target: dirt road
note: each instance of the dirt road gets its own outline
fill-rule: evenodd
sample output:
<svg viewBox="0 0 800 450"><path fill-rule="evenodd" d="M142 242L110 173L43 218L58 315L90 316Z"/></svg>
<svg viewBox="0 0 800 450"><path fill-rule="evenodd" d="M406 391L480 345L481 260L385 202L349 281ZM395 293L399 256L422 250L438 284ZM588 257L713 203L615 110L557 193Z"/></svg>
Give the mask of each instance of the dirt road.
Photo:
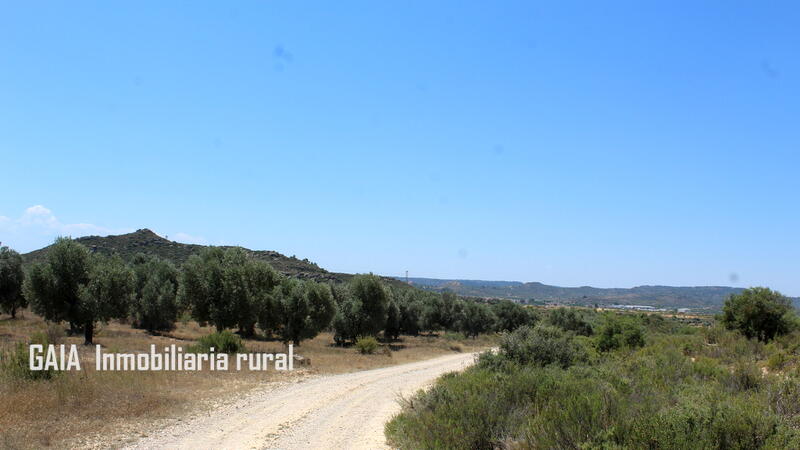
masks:
<svg viewBox="0 0 800 450"><path fill-rule="evenodd" d="M474 361L474 353L448 355L428 360L384 368L338 375L317 377L252 394L233 404L213 411L210 415L198 417L161 430L135 443L129 448L144 449L162 448L199 449L207 448L224 449L373 449L386 448L383 431L384 425L399 409L398 396L410 394L430 384L443 373L463 369Z"/></svg>

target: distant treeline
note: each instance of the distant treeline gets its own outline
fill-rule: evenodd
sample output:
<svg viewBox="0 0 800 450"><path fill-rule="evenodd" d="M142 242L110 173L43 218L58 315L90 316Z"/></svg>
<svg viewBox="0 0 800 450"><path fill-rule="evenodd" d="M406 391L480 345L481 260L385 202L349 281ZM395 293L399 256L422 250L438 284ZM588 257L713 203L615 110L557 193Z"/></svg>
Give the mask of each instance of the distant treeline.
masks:
<svg viewBox="0 0 800 450"><path fill-rule="evenodd" d="M347 344L361 337L382 335L387 340L397 339L401 334L414 335L442 330L460 332L470 337L489 332L511 330L536 322L535 312L510 301L487 303L459 298L450 292L442 294L387 285L381 278L371 274L354 276L348 283L336 284L301 280L281 275L266 262L252 257L240 248L207 247L189 258L179 267L165 259L138 253L129 264L119 256L94 253L77 241L60 237L49 249L43 261L33 264L25 271L19 253L5 247L0 250L0 309L14 316L17 310L28 306L45 320L68 323L72 333L83 333L87 344L92 343L96 323L114 319L128 321L135 327L154 332L172 330L181 317L190 317L200 323L215 326L217 330L236 329L241 336L250 337L259 334L299 345L302 340L313 338L321 331L332 329L336 343Z"/></svg>

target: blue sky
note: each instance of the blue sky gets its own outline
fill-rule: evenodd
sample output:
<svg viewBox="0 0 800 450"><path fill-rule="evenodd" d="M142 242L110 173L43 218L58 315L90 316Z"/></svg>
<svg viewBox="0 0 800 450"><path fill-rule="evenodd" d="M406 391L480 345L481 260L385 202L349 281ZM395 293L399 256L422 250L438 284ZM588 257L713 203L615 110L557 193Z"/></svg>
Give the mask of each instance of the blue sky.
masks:
<svg viewBox="0 0 800 450"><path fill-rule="evenodd" d="M311 259L329 270L433 277L519 280L571 286L627 287L641 284L769 286L800 296L799 270L800 66L800 9L795 2L547 2L61 2L4 2L0 16L0 241L25 252L47 244L57 235L108 234L146 227L177 240L275 250Z"/></svg>

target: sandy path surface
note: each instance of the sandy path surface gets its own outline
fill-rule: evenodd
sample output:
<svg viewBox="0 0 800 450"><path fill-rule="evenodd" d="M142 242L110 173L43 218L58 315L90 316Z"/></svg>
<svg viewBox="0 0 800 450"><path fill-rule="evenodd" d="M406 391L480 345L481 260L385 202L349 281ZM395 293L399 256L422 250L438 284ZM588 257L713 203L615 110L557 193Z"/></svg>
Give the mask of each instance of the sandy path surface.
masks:
<svg viewBox="0 0 800 450"><path fill-rule="evenodd" d="M424 361L352 373L311 378L294 384L284 385L252 394L232 404L158 431L128 447L138 449L254 449L375 449L386 448L383 426L400 408L397 400L399 395L407 396L429 385L443 373L460 370L473 363L475 354L465 353L444 356Z"/></svg>

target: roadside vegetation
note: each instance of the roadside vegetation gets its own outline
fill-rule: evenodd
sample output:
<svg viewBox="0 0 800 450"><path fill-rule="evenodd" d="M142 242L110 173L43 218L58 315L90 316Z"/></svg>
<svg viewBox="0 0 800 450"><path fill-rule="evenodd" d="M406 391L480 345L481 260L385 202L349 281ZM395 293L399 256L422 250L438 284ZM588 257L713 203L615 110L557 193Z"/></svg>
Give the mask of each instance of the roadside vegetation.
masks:
<svg viewBox="0 0 800 450"><path fill-rule="evenodd" d="M0 250L0 313L0 363L0 448L35 448L91 445L115 433L132 435L154 420L216 405L269 382L279 382L318 373L339 373L405 363L453 353L483 350L496 344L495 321L491 315L491 327L466 334L470 328L458 313L475 301L388 285L379 277L369 274L352 276L347 283L329 284L283 276L266 263L237 248L207 248L188 258L181 267L155 256L137 255L127 263L116 255L92 251L76 241L61 237L37 263L25 268L19 254L5 247ZM105 352L148 353L151 343L162 348L174 344L189 352L242 352L285 353L287 344L295 344L296 371L289 373L241 371L213 372L97 372L94 367L94 347L79 344L100 344ZM28 344L77 344L82 371L29 371Z"/></svg>
<svg viewBox="0 0 800 450"><path fill-rule="evenodd" d="M800 448L800 337L796 315L784 296L765 288L752 288L730 298L716 325L709 327L689 326L678 320L657 315L552 309L538 325L521 327L503 337L498 353L483 353L475 366L462 373L445 374L431 389L404 400L403 411L385 427L390 443L403 449L582 448L630 448L707 449Z"/></svg>

